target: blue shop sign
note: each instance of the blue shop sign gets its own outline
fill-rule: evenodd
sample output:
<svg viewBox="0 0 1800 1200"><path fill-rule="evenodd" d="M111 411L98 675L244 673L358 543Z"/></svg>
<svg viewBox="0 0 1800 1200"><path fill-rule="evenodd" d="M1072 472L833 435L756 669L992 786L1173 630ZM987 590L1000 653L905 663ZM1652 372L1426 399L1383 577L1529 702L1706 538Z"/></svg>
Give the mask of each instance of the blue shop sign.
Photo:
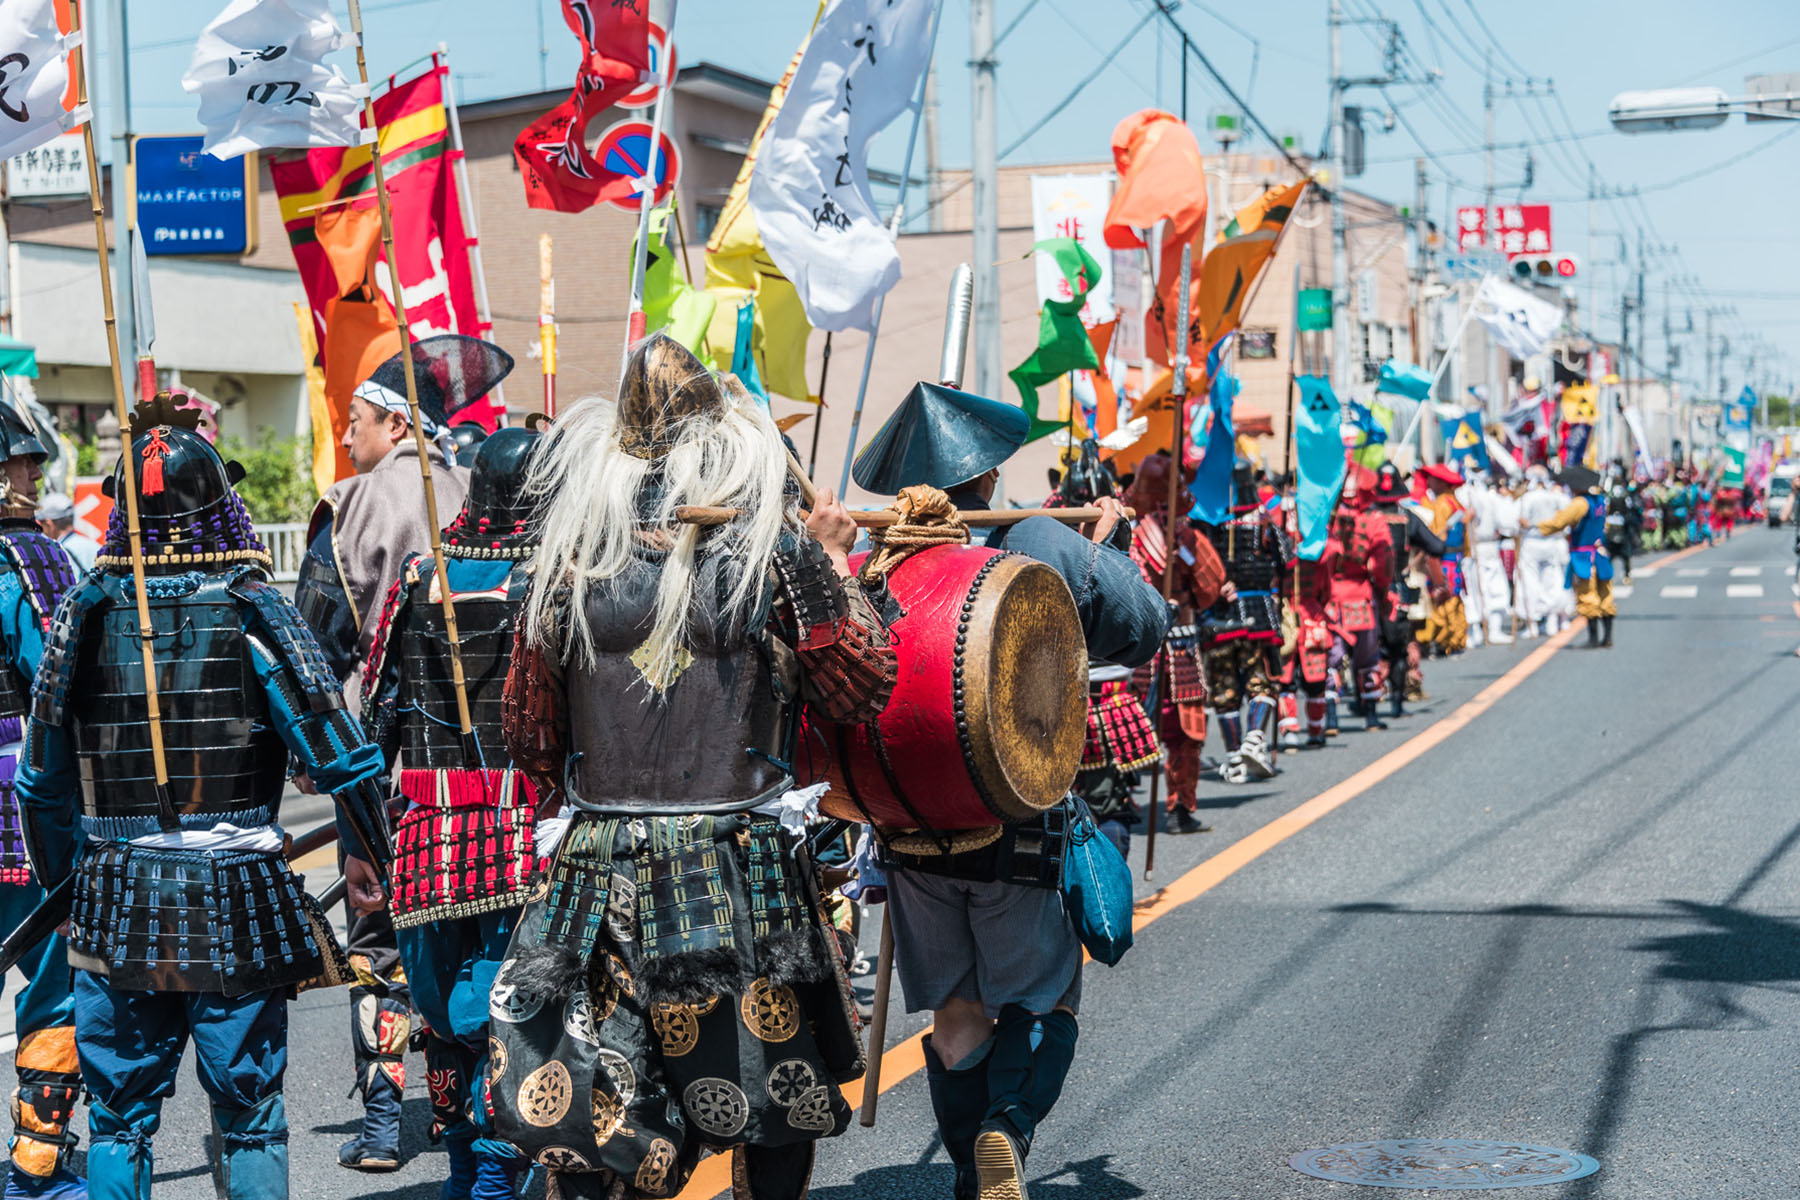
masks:
<svg viewBox="0 0 1800 1200"><path fill-rule="evenodd" d="M134 139L134 166L137 224L147 255L243 255L255 250L256 159L239 156L223 161L203 152L201 136L142 136Z"/></svg>

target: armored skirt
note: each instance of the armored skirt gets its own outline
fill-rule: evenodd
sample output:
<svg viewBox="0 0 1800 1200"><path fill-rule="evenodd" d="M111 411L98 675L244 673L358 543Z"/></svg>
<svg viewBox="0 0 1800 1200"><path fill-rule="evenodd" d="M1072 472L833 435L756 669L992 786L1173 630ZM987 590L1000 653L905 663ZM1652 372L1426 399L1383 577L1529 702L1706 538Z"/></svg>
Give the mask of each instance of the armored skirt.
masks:
<svg viewBox="0 0 1800 1200"><path fill-rule="evenodd" d="M553 1172L551 1195L567 1197L671 1197L680 1191L703 1152L739 1145L777 1148L841 1133L851 1114L836 1085L859 1077L865 1064L837 938L823 919L809 855L774 819L751 814L623 819L579 814L525 909L492 992L489 1082L498 1133Z"/></svg>

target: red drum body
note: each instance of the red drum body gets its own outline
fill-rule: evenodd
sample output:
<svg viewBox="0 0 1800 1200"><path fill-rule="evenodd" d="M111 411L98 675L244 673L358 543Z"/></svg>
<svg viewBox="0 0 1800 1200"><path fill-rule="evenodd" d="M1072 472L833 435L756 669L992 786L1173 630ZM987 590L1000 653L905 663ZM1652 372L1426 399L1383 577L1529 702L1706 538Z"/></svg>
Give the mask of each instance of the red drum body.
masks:
<svg viewBox="0 0 1800 1200"><path fill-rule="evenodd" d="M1023 556L962 545L943 545L916 552L887 574L887 589L902 615L891 626L898 658L898 681L890 703L877 721L858 726L821 724L830 755L830 789L820 805L829 814L891 828L972 829L1030 818L1062 800L1081 763L1086 734L1087 656L1079 615L1067 586L1052 568Z"/></svg>

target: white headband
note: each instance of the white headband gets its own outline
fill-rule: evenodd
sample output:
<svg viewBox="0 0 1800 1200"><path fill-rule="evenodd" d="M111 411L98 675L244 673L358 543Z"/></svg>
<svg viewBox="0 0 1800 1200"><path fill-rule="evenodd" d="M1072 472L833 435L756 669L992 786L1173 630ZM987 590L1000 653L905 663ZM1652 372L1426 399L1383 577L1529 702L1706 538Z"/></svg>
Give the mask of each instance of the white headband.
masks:
<svg viewBox="0 0 1800 1200"><path fill-rule="evenodd" d="M409 404L405 396L390 389L371 378L359 385L354 392L354 396L381 410L397 414L410 422L411 416ZM448 430L441 428L421 410L420 421L423 432L437 445L449 465L456 465L455 444Z"/></svg>

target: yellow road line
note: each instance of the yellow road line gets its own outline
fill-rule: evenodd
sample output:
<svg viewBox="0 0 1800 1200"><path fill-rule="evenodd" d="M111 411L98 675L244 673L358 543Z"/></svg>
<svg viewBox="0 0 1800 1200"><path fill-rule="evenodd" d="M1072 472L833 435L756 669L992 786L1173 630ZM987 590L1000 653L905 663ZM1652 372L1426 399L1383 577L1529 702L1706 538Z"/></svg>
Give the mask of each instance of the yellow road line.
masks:
<svg viewBox="0 0 1800 1200"><path fill-rule="evenodd" d="M1465 703L1364 768L1208 858L1138 905L1132 925L1135 932L1204 894L1271 849L1390 777L1470 724L1539 669L1586 625L1579 619L1541 645ZM921 1040L929 1028L902 1041L883 1054L880 1091L884 1092L924 1068ZM710 1200L731 1188L730 1155L716 1155L701 1162L677 1200ZM844 1096L854 1112L861 1105L861 1081L843 1087ZM1699 548L1691 548L1661 561L1668 562Z"/></svg>

